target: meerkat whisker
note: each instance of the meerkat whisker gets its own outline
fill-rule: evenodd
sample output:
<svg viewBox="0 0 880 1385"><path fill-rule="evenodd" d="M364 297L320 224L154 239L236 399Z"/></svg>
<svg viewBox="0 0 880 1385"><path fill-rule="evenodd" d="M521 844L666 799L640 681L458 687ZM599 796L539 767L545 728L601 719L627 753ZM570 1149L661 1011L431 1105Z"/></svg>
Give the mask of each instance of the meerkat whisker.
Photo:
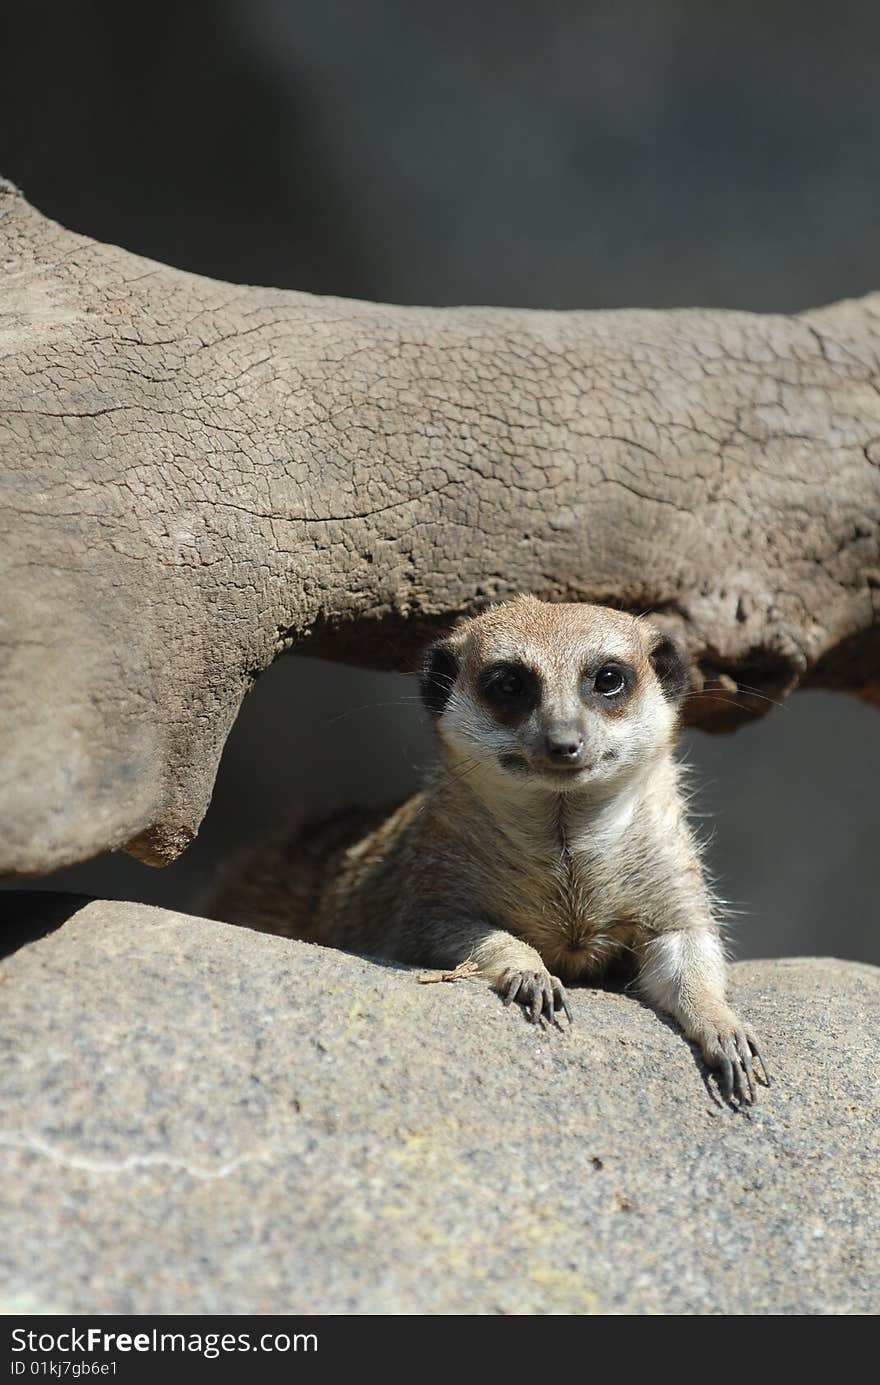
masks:
<svg viewBox="0 0 880 1385"><path fill-rule="evenodd" d="M710 699L728 703L741 709L742 705L732 694L712 689L688 692L683 700L704 699ZM787 710L791 710L787 703L758 692L740 687L737 691L742 691L745 699L756 699L764 701L775 707Z"/></svg>
<svg viewBox="0 0 880 1385"><path fill-rule="evenodd" d="M421 705L421 699L417 696L404 697L393 700L364 704L343 711L327 719L325 724L331 726L358 713L369 711L402 707L408 708L413 705Z"/></svg>

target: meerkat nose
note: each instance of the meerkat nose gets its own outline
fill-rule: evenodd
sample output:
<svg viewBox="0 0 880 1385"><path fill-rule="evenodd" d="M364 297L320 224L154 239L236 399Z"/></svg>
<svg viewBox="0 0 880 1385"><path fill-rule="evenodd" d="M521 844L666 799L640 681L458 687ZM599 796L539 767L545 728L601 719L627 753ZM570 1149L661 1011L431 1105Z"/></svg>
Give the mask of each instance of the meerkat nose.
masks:
<svg viewBox="0 0 880 1385"><path fill-rule="evenodd" d="M584 750L584 739L576 729L568 728L562 728L547 733L545 740L546 749L549 756L560 763L575 764L582 758Z"/></svg>

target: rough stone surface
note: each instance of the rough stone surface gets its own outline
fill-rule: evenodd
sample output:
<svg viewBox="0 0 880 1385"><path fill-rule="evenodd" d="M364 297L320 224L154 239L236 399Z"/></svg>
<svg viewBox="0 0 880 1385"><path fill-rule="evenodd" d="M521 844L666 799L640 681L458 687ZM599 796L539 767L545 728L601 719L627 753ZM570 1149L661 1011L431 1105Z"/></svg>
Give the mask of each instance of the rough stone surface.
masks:
<svg viewBox="0 0 880 1385"><path fill-rule="evenodd" d="M72 234L40 215L7 184L0 184L0 588L0 872L38 874L120 846L153 863L174 859L198 831L229 729L252 679L285 649L403 669L426 634L478 602L526 589L546 598L593 599L656 612L686 642L692 661L691 719L711 726L758 714L797 684L843 687L880 698L880 296L791 317L715 311L569 313L383 306L210 281Z"/></svg>
<svg viewBox="0 0 880 1385"><path fill-rule="evenodd" d="M565 1033L538 1032L478 983L418 985L414 972L148 907L6 895L10 945L23 944L2 964L2 1300L17 1311L126 1313L289 1312L476 1314L859 1314L878 1310L877 1108L879 971L865 965L809 958L735 966L735 1000L763 1037L776 1081L749 1118L718 1107L692 1050L669 1024L626 994L574 989L575 1028ZM25 912L50 910L43 939Z"/></svg>

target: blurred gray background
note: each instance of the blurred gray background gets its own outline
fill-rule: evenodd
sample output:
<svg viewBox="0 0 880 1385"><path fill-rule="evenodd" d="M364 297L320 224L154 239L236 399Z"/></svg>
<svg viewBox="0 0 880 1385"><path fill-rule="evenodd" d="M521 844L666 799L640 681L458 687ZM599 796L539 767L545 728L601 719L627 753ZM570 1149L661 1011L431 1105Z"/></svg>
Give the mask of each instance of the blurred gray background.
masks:
<svg viewBox="0 0 880 1385"><path fill-rule="evenodd" d="M791 312L880 287L880 7L874 3L746 0L727 8L695 0L633 0L629 3L388 0L215 0L209 5L32 3L3 16L0 91L0 167L40 209L80 231L184 268L227 279L408 303L481 303L563 308L697 305ZM876 902L880 714L843 696L802 693L764 721L729 738L685 737L720 893L742 912L732 932L738 956L815 952L878 961ZM290 658L273 666L248 697L224 757L212 806L196 844L164 872L112 855L32 883L195 909L206 884L240 846L279 831L291 819L348 802L394 800L415 785L431 738L405 679Z"/></svg>

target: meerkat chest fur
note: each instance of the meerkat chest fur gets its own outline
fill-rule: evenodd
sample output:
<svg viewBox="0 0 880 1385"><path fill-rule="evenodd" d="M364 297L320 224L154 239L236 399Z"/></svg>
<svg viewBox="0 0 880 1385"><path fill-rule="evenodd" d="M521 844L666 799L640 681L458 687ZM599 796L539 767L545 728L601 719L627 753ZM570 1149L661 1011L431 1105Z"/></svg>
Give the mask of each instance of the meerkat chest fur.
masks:
<svg viewBox="0 0 880 1385"><path fill-rule="evenodd" d="M662 879L675 868L661 842L675 822L674 766L664 766L646 783L632 784L601 800L571 794L485 793L486 784L465 786L440 808L443 839L457 838L458 882L483 916L531 944L558 975L569 980L599 975L619 955L632 952L641 935L649 935L655 927Z"/></svg>

